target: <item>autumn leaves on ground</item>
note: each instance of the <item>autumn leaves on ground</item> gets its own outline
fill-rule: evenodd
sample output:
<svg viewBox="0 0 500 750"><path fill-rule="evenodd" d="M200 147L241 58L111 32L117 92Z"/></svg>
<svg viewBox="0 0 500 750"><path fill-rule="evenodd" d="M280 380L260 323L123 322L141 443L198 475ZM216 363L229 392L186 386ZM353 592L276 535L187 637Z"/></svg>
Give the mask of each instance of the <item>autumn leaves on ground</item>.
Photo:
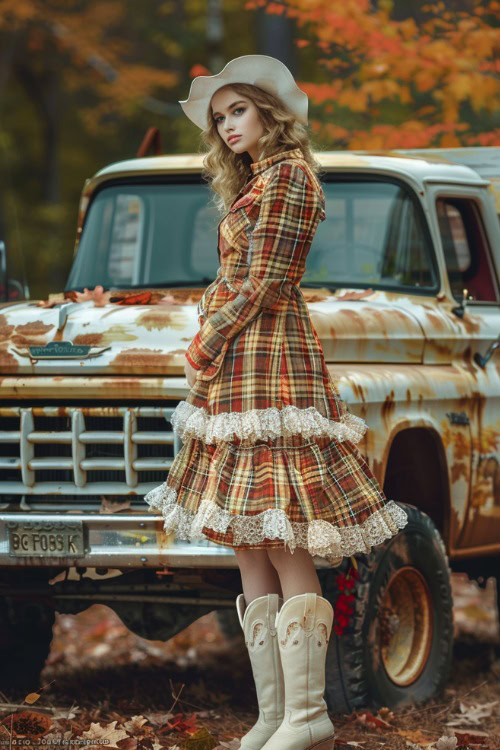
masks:
<svg viewBox="0 0 500 750"><path fill-rule="evenodd" d="M0 693L0 744L11 748L27 742L34 745L82 745L88 750L105 745L123 750L175 750L238 749L239 739L257 719L257 705L250 665L241 633L229 641L218 628L215 612L204 616L166 643L148 641L132 634L109 608L96 605L77 616L58 615L51 650L39 685L22 701ZM387 748L397 750L456 750L468 748L500 749L500 637L496 612L494 578L490 578L484 591L462 575L453 575L455 640L453 673L443 697L421 706L410 706L391 712L387 707L373 713L363 709L348 715L331 713L336 729L336 750Z"/></svg>

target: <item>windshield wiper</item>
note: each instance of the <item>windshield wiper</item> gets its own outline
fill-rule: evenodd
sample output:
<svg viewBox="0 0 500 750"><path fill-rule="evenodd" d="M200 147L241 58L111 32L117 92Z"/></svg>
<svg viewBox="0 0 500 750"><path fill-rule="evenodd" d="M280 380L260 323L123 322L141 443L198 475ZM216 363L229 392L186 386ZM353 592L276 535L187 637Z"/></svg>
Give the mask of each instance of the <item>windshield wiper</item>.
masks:
<svg viewBox="0 0 500 750"><path fill-rule="evenodd" d="M323 288L327 289L332 292L338 291L336 290L339 288L330 283L318 282L301 282L299 286L306 288Z"/></svg>
<svg viewBox="0 0 500 750"><path fill-rule="evenodd" d="M213 282L215 278L203 277L200 279L176 281L169 281L151 282L147 284L138 285L134 285L128 288L154 288L177 287L206 286Z"/></svg>

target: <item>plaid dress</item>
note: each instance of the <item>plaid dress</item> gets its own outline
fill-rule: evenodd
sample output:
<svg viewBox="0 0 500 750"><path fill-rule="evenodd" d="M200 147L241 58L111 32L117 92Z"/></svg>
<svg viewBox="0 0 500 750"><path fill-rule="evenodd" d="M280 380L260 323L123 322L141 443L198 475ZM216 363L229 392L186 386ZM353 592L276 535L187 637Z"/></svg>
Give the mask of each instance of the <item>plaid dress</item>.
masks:
<svg viewBox="0 0 500 750"><path fill-rule="evenodd" d="M325 197L319 182L299 147L251 164L251 175L218 226L219 267L215 281L206 289L198 305L199 331L187 349L186 358L197 371L196 380L186 398L175 409L170 422L184 443L174 460L165 483L145 495L150 510L163 514L165 531L187 540L206 539L232 548L302 547L338 566L343 557L370 550L405 526L408 516L393 500L387 501L367 463L355 445L368 429L364 421L347 410L326 367L322 348L299 285L305 269L307 255L318 224L325 218Z"/></svg>

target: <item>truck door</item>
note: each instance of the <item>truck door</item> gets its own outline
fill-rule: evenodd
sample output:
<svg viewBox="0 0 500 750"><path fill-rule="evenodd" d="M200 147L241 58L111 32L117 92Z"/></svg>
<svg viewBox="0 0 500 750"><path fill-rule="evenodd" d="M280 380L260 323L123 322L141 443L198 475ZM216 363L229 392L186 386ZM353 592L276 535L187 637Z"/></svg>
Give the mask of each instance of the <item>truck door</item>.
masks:
<svg viewBox="0 0 500 750"><path fill-rule="evenodd" d="M435 194L435 204L441 240L451 292L457 301L457 321L462 323L467 345L462 356L464 371L470 377L473 402L471 425L472 439L472 451L470 491L462 532L458 540L458 547L462 549L500 548L500 349L498 345L500 333L500 301L498 267L499 259L493 256L500 249L492 247L497 228L484 203L473 189L468 197L463 191L451 190L445 192L442 188ZM466 298L465 312L461 312L461 301ZM487 228L492 230L488 235Z"/></svg>

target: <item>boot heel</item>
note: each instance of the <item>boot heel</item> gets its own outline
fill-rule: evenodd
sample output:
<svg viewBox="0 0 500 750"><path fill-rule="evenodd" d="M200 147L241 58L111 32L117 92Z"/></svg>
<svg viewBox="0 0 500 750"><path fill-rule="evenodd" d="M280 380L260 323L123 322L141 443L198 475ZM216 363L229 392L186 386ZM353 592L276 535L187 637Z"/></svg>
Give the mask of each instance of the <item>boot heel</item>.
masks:
<svg viewBox="0 0 500 750"><path fill-rule="evenodd" d="M309 746L308 750L334 750L334 743L335 739L333 735Z"/></svg>

